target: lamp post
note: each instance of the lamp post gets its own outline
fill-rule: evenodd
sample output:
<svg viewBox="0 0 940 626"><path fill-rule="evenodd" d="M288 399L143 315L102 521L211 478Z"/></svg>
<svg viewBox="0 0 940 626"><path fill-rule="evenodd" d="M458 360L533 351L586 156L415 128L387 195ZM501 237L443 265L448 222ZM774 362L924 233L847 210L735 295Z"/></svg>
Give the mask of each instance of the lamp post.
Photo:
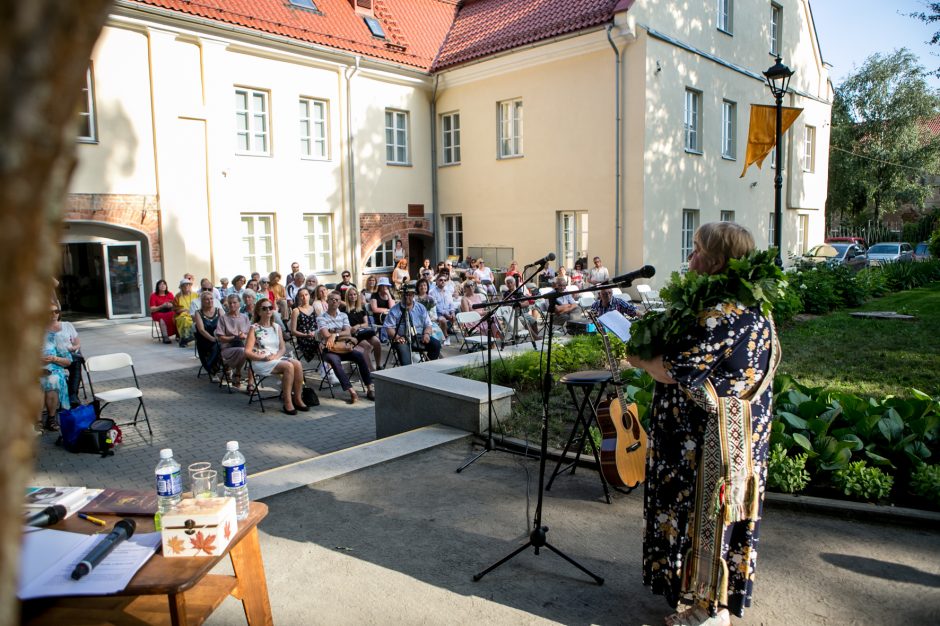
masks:
<svg viewBox="0 0 940 626"><path fill-rule="evenodd" d="M778 56L774 65L763 73L776 103L776 172L774 182L775 203L774 220L774 245L778 250L777 261L778 265L782 266L781 238L782 230L782 208L783 160L781 145L782 131L782 106L783 98L788 89L789 83L794 71L782 63L781 57Z"/></svg>

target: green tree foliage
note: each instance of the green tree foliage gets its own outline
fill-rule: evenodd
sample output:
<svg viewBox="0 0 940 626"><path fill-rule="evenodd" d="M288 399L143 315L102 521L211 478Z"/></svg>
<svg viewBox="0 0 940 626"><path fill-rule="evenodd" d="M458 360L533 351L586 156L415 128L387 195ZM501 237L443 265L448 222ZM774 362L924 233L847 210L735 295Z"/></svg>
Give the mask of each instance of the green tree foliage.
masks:
<svg viewBox="0 0 940 626"><path fill-rule="evenodd" d="M934 25L940 22L940 2L934 2L924 2L926 11L910 13L908 15L923 22L928 25ZM936 31L927 43L934 45L940 44L940 31ZM940 68L931 72L931 75L940 76Z"/></svg>
<svg viewBox="0 0 940 626"><path fill-rule="evenodd" d="M890 212L900 205L910 203L922 208L933 190L926 177L940 171L940 137L933 135L923 123L940 114L940 95L926 84L927 71L917 62L916 56L905 48L889 54L873 54L859 70L845 79L836 90L832 111L832 124L828 208L830 215L835 213L856 217L870 210L876 221L883 212Z"/></svg>

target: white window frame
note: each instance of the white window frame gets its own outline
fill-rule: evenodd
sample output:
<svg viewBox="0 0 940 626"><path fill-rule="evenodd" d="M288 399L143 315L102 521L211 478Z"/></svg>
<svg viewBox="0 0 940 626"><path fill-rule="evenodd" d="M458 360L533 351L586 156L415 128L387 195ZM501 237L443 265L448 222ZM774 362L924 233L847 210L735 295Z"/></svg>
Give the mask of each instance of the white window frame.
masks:
<svg viewBox="0 0 940 626"><path fill-rule="evenodd" d="M453 215L443 215L445 243L445 256L452 256L463 257L463 237L462 214L457 214Z"/></svg>
<svg viewBox="0 0 940 626"><path fill-rule="evenodd" d="M720 221L725 222L735 222L735 211L731 210L720 210Z"/></svg>
<svg viewBox="0 0 940 626"><path fill-rule="evenodd" d="M497 102L497 153L499 159L523 157L523 102L521 98Z"/></svg>
<svg viewBox="0 0 940 626"><path fill-rule="evenodd" d="M733 15L734 7L733 0L717 0L717 29L730 35L733 35Z"/></svg>
<svg viewBox="0 0 940 626"><path fill-rule="evenodd" d="M769 215L768 238L768 248L775 246L775 212L771 212Z"/></svg>
<svg viewBox="0 0 940 626"><path fill-rule="evenodd" d="M697 209L683 209L682 213L681 234L681 244L680 248L681 258L681 263L686 263L694 248L694 232L698 229L700 220L700 211Z"/></svg>
<svg viewBox="0 0 940 626"><path fill-rule="evenodd" d="M808 220L809 216L806 214L798 214L796 217L796 255L801 257L805 252L807 248L806 243L806 239L808 231Z"/></svg>
<svg viewBox="0 0 940 626"><path fill-rule="evenodd" d="M459 111L441 114L441 129L442 165L455 165L461 163L460 132L460 116Z"/></svg>
<svg viewBox="0 0 940 626"><path fill-rule="evenodd" d="M88 135L78 134L78 141L85 143L97 143L98 139L96 117L93 67L90 62L86 72L86 79L85 84L82 88L82 106L78 113L82 123L79 128L79 132L87 127Z"/></svg>
<svg viewBox="0 0 940 626"><path fill-rule="evenodd" d="M804 128L803 155L803 171L809 173L815 172L816 131L816 126L806 125Z"/></svg>
<svg viewBox="0 0 940 626"><path fill-rule="evenodd" d="M266 213L241 213L240 218L242 226L241 242L242 246L241 257L249 272L258 272L264 276L275 270L277 265L276 252L276 223L274 214ZM266 240L270 244L269 252L264 252Z"/></svg>
<svg viewBox="0 0 940 626"><path fill-rule="evenodd" d="M329 106L328 101L314 98L303 97L299 99L299 132L301 157L305 159L318 160L329 160L329 129L328 125L329 113Z"/></svg>
<svg viewBox="0 0 940 626"><path fill-rule="evenodd" d="M771 2L771 8L770 31L770 54L776 56L780 55L780 46L782 30L783 12L783 7L777 3Z"/></svg>
<svg viewBox="0 0 940 626"><path fill-rule="evenodd" d="M385 109L386 150L386 162L390 165L411 165L409 145L409 120L410 116L409 111L393 109Z"/></svg>
<svg viewBox="0 0 940 626"><path fill-rule="evenodd" d="M736 149L737 145L736 141L737 125L737 106L735 102L728 100L723 100L722 105L722 123L721 154L724 159L736 160Z"/></svg>
<svg viewBox="0 0 940 626"><path fill-rule="evenodd" d="M684 145L686 153L703 154L701 133L702 123L701 118L702 92L691 88L685 88L685 95L684 120Z"/></svg>
<svg viewBox="0 0 940 626"><path fill-rule="evenodd" d="M393 237L380 243L372 252L366 262L365 266L364 273L386 273L391 271L395 264L394 254L396 238Z"/></svg>
<svg viewBox="0 0 940 626"><path fill-rule="evenodd" d="M270 156L271 152L270 147L271 128L270 119L269 93L265 91L243 87L235 87L236 101L235 110L236 154L258 156ZM244 98L244 109L238 101L240 97ZM256 107L260 101L261 111Z"/></svg>
<svg viewBox="0 0 940 626"><path fill-rule="evenodd" d="M589 216L587 211L562 211L557 214L557 234L558 265L573 269L575 261L587 256L589 232Z"/></svg>
<svg viewBox="0 0 940 626"><path fill-rule="evenodd" d="M332 215L328 213L305 213L303 217L305 228L305 242L307 251L304 255L307 267L314 273L334 273L333 256L333 224Z"/></svg>

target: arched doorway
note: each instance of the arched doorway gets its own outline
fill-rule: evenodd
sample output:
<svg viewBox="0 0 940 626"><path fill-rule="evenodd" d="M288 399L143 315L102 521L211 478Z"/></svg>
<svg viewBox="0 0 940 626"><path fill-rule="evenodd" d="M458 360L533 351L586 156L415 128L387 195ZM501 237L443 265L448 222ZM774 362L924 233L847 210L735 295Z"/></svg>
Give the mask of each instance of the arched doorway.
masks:
<svg viewBox="0 0 940 626"><path fill-rule="evenodd" d="M144 233L101 222L67 221L61 242L63 248L59 292L62 310L73 318L118 318L141 317L146 315L145 287L151 280L149 257L149 241Z"/></svg>

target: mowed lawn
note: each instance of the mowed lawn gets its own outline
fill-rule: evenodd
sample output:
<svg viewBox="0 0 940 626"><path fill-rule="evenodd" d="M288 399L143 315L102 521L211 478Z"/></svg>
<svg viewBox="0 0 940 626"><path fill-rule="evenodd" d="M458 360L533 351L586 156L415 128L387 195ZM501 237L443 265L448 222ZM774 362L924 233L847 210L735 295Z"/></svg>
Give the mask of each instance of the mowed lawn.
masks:
<svg viewBox="0 0 940 626"><path fill-rule="evenodd" d="M892 311L916 316L916 321L855 319L843 311L805 321L792 323L780 332L783 354L780 372L788 374L803 384L829 388L862 396L883 397L887 395L908 396L911 387L934 396L940 395L940 282L929 286L890 295L874 300L855 310Z"/></svg>

